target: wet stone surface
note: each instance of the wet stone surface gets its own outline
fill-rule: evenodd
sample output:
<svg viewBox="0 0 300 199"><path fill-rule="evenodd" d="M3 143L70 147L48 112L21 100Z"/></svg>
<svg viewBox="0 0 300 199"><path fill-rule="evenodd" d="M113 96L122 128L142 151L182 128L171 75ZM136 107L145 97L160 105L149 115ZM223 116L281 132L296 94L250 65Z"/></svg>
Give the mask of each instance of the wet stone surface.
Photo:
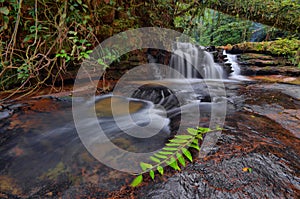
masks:
<svg viewBox="0 0 300 199"><path fill-rule="evenodd" d="M300 141L279 125L266 118L257 117L253 118L246 113L237 113L232 115L228 118L222 135L213 151L208 156L203 159L198 159L193 163L189 164L183 171L172 176L165 182L154 183L146 187L142 187L139 193L139 197L144 198L247 198L298 198L300 195L300 165L299 155L300 147ZM251 173L242 169L247 167L252 169Z"/></svg>
<svg viewBox="0 0 300 199"><path fill-rule="evenodd" d="M0 123L0 198L124 198L286 198L300 198L300 143L299 134L300 119L299 114L300 104L298 92L300 87L282 84L259 84L254 82L238 83L226 83L227 113L224 129L217 143L207 156L203 158L197 158L198 152L193 152L194 160L179 172L166 168L166 173L164 177L157 177L154 182L145 174L145 181L138 187L132 189L129 185L134 176L111 169L105 166L92 157L82 144L73 126L71 111L71 103L69 99L43 98L2 105ZM210 121L206 114L198 123L205 125ZM117 143L131 147L132 143L119 139ZM177 122L175 116L173 123ZM188 121L183 125L188 125Z"/></svg>
<svg viewBox="0 0 300 199"><path fill-rule="evenodd" d="M298 115L300 107L299 102L295 97L294 93L287 95L288 88L300 89L300 88L287 85L285 89L281 89L285 86L280 85L281 90L273 89L279 85L261 85L252 84L240 87L239 91L233 88L227 93L231 103L228 104L228 114L222 135L219 139L217 144L207 157L202 159L198 158L195 162L191 163L181 172L170 177L165 181L156 182L141 188L138 193L138 197L143 198L300 198L300 140L298 136L299 131L300 121L298 117L293 121L295 129L293 130L290 125L283 125L285 119L290 121L286 114ZM283 111L282 118L276 117L270 117L270 113L278 112L278 106ZM250 171L246 169L251 167Z"/></svg>

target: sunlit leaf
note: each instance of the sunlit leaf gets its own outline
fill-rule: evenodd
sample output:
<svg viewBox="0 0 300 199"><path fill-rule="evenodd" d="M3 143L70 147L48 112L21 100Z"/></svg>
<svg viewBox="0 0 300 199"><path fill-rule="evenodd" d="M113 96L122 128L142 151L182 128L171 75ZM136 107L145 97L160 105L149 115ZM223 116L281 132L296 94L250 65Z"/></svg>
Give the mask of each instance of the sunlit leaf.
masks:
<svg viewBox="0 0 300 199"><path fill-rule="evenodd" d="M210 132L212 130L210 128L198 127L197 130L198 132L203 134L204 133Z"/></svg>
<svg viewBox="0 0 300 199"><path fill-rule="evenodd" d="M184 139L184 140L193 138L193 136L191 135L176 135L175 137L180 139Z"/></svg>
<svg viewBox="0 0 300 199"><path fill-rule="evenodd" d="M200 150L199 146L193 143L190 145L190 147L195 149L199 151Z"/></svg>
<svg viewBox="0 0 300 199"><path fill-rule="evenodd" d="M162 176L164 174L164 170L162 166L157 166L157 170Z"/></svg>
<svg viewBox="0 0 300 199"><path fill-rule="evenodd" d="M5 5L4 7L0 7L0 13L5 14L3 15L8 15L10 11L9 10Z"/></svg>
<svg viewBox="0 0 300 199"><path fill-rule="evenodd" d="M138 176L132 181L131 186L134 187L138 186L143 180L143 176L141 175Z"/></svg>
<svg viewBox="0 0 300 199"><path fill-rule="evenodd" d="M172 155L173 153L174 152L166 151L160 151L157 153L164 155Z"/></svg>
<svg viewBox="0 0 300 199"><path fill-rule="evenodd" d="M177 153L176 152L176 156L180 164L185 167L186 163L185 165L185 160L182 155L183 154Z"/></svg>
<svg viewBox="0 0 300 199"><path fill-rule="evenodd" d="M154 172L155 171L151 170L150 169L149 174L152 180L154 180L155 176Z"/></svg>
<svg viewBox="0 0 300 199"><path fill-rule="evenodd" d="M161 150L172 151L177 151L179 149L177 148L165 147Z"/></svg>
<svg viewBox="0 0 300 199"><path fill-rule="evenodd" d="M192 136L196 136L198 134L198 130L193 128L188 128L187 130L189 134L194 135Z"/></svg>
<svg viewBox="0 0 300 199"><path fill-rule="evenodd" d="M192 162L192 156L190 152L185 148L182 148L182 150L183 154L187 157L190 162Z"/></svg>
<svg viewBox="0 0 300 199"><path fill-rule="evenodd" d="M148 169L151 169L153 166L150 164L142 162L140 162L140 166L144 172L145 171Z"/></svg>
<svg viewBox="0 0 300 199"><path fill-rule="evenodd" d="M175 143L185 143L188 141L181 139L173 139L171 140L170 141L170 142Z"/></svg>
<svg viewBox="0 0 300 199"><path fill-rule="evenodd" d="M150 159L155 162L158 163L162 162L157 158L152 156L151 155Z"/></svg>
<svg viewBox="0 0 300 199"><path fill-rule="evenodd" d="M181 146L181 144L177 143L167 143L166 146L172 147L173 146L178 147L176 146Z"/></svg>
<svg viewBox="0 0 300 199"><path fill-rule="evenodd" d="M192 143L198 145L199 144L199 140L198 139L194 139Z"/></svg>
<svg viewBox="0 0 300 199"><path fill-rule="evenodd" d="M167 160L167 164L171 167L176 170L180 170L180 168L177 163L177 160L173 157L172 156L168 162Z"/></svg>
<svg viewBox="0 0 300 199"><path fill-rule="evenodd" d="M203 138L202 134L199 134L195 137L198 139L203 140Z"/></svg>
<svg viewBox="0 0 300 199"><path fill-rule="evenodd" d="M168 156L157 154L157 153L153 155L155 156L162 159L166 159L167 157Z"/></svg>

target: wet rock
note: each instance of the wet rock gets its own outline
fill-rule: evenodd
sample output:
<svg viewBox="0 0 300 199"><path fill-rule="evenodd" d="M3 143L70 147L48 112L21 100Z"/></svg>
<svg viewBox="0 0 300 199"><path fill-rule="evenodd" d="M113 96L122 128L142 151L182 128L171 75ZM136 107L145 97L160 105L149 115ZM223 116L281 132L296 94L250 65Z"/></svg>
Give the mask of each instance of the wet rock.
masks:
<svg viewBox="0 0 300 199"><path fill-rule="evenodd" d="M288 198L295 197L295 195L292 188L288 189L286 188L287 184L299 190L299 178L294 176L293 172L286 165L278 164L276 157L270 157L258 154L250 154L244 157L241 157L226 159L219 163L211 161L210 163L197 162L186 169L189 170L173 176L163 183L158 183L147 189L143 189L140 194L144 198L211 198L278 198ZM243 172L242 168L246 166L252 168L252 172Z"/></svg>
<svg viewBox="0 0 300 199"><path fill-rule="evenodd" d="M0 143L1 147L0 164L1 175L5 175L4 182L0 182L0 198L16 198L20 197L39 198L85 198L89 197L100 198L259 198L300 198L300 139L295 136L291 129L291 121L295 128L299 128L300 93L299 86L280 84L254 84L253 82L237 83L226 83L227 116L224 129L217 143L205 158L196 158L178 173L165 168L166 175L161 178L157 177L153 183L149 178L140 187L132 189L128 186L131 179L129 175L111 169L101 164L90 155L80 141L72 124L66 125L70 120L66 115L70 111L71 106L69 101L50 99L38 99L27 102L28 106L16 107L13 117L1 120L0 127ZM174 93L161 87L156 88L153 84L151 89L143 88L138 95L150 99L150 94L160 99L171 97ZM197 82L196 93L193 99L209 103L215 99L206 93L206 88ZM118 139L116 145L125 145L131 147L131 143ZM208 116L204 121L199 121L205 125L209 120ZM18 188L16 193L11 187ZM147 145L146 141L140 145ZM186 97L189 93L183 93ZM152 93L157 88L157 92ZM197 156L196 152L192 155Z"/></svg>
<svg viewBox="0 0 300 199"><path fill-rule="evenodd" d="M135 98L146 100L153 102L155 104L163 106L166 110L168 110L172 108L177 107L179 106L179 102L176 95L175 96L174 92L167 87L159 84L147 84L142 86L138 89L132 94L132 97Z"/></svg>
<svg viewBox="0 0 300 199"><path fill-rule="evenodd" d="M252 76L253 75L286 75L295 77L300 75L300 69L294 66L287 60L281 57L274 57L270 55L261 54L253 53L245 53L240 55L239 59L239 63L241 66L241 73L244 75Z"/></svg>
<svg viewBox="0 0 300 199"><path fill-rule="evenodd" d="M17 103L19 104L15 104L8 106L8 109L13 110L17 110L27 105L25 104Z"/></svg>
<svg viewBox="0 0 300 199"><path fill-rule="evenodd" d="M267 66L263 67L253 66L242 66L241 68L241 72L242 74L247 76L260 75L285 75L294 77L298 77L300 75L300 71L298 68L294 67L290 67L286 66L282 67L275 67Z"/></svg>
<svg viewBox="0 0 300 199"><path fill-rule="evenodd" d="M300 162L299 157L299 139L294 140L295 143L289 143L289 139L286 136L287 131L283 130L280 125L272 124L271 120L260 118L253 118L241 113L232 115L229 119L226 126L226 130L219 139L216 150L212 151L208 156L203 159L197 159L194 163L190 164L180 172L170 177L164 182L160 182L141 188L138 193L138 197L145 198L230 198L296 198L300 196L300 177L299 168ZM237 117L241 119L241 124L234 121ZM251 172L243 170L246 168L251 168ZM278 137L273 137L275 133ZM270 129L265 132L264 129ZM269 128L273 125L273 129Z"/></svg>
<svg viewBox="0 0 300 199"><path fill-rule="evenodd" d="M14 111L7 110L3 110L5 111L1 111L0 114L0 120L6 119L7 118L11 116L13 112Z"/></svg>

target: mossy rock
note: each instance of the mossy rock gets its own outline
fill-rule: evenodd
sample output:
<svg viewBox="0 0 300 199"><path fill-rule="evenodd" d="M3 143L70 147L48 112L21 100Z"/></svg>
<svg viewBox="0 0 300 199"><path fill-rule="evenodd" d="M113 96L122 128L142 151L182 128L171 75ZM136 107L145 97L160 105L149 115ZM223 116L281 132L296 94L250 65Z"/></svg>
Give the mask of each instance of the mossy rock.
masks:
<svg viewBox="0 0 300 199"><path fill-rule="evenodd" d="M274 58L273 56L265 54L249 53L243 53L245 54L241 54L240 57L241 60L248 60L253 59L268 60L273 60Z"/></svg>
<svg viewBox="0 0 300 199"><path fill-rule="evenodd" d="M61 162L59 162L56 166L55 168L47 170L49 171L47 172L40 177L42 179L46 179L55 180L61 175L67 172L68 170L66 166Z"/></svg>
<svg viewBox="0 0 300 199"><path fill-rule="evenodd" d="M107 5L103 5L105 6L102 6L96 10L97 17L101 19L103 23L108 24L114 23L113 22L115 18L115 8L113 6Z"/></svg>
<svg viewBox="0 0 300 199"><path fill-rule="evenodd" d="M97 31L97 35L98 35L102 36L100 37L104 39L111 37L113 35L114 31L113 27L112 27L108 25L104 25L104 26L99 27L99 34Z"/></svg>
<svg viewBox="0 0 300 199"><path fill-rule="evenodd" d="M9 194L17 195L21 194L21 189L19 187L18 188L14 179L7 176L3 176L5 175L1 176L0 177L0 190L1 190L0 192L4 192L11 193ZM0 193L0 197L1 197L1 193Z"/></svg>

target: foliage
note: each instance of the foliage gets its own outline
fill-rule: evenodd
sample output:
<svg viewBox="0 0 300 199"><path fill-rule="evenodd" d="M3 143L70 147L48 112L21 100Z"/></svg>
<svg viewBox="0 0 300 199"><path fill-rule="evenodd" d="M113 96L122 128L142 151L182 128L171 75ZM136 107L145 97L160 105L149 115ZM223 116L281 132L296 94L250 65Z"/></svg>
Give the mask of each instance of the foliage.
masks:
<svg viewBox="0 0 300 199"><path fill-rule="evenodd" d="M175 20L175 25L179 27L183 27L185 29L185 33L188 34L196 40L199 44L204 46L215 45L219 46L222 45L239 43L248 40L251 34L251 22L247 21L241 21L239 18L226 15L209 9L207 9L203 12L203 16L199 15L193 19L190 23L185 22L191 18L190 13L185 13L184 17L177 17ZM193 24L188 27L187 28L187 24Z"/></svg>
<svg viewBox="0 0 300 199"><path fill-rule="evenodd" d="M219 46L230 44L235 44L240 43L246 41L254 41L273 40L279 37L288 37L293 34L286 31L279 30L275 28L245 20L241 19L238 15L234 16L227 15L217 11L209 9L204 9L206 10L199 13L191 20L193 13L187 12L182 16L178 16L174 19L174 23L176 27L184 29L184 33L185 33L194 38L199 44L204 46L208 46L212 45ZM187 7L185 5L183 8Z"/></svg>
<svg viewBox="0 0 300 199"><path fill-rule="evenodd" d="M66 75L73 77L75 75L83 59L87 59L93 48L106 38L122 31L143 26L167 26L172 20L171 14L175 5L173 1L160 1L142 2L129 0L121 1L110 0L98 1L79 0L59 1L35 0L23 1L25 0L0 0L0 90L11 93L8 97L18 93L23 93L27 95L37 90L43 86L50 86L55 90L54 84L61 81L61 87L58 89L63 89L63 82ZM164 17L158 16L157 9L164 13ZM115 59L115 55L112 54L104 59ZM18 89L9 90L16 87Z"/></svg>
<svg viewBox="0 0 300 199"><path fill-rule="evenodd" d="M24 93L28 95L43 86L51 86L55 90L54 84L60 81L62 86L58 89L63 89L63 81L66 75L75 76L78 68L83 59L88 58L92 49L105 39L116 33L133 28L154 26L177 29L183 31L183 29L204 45L220 45L239 42L249 39L249 22L239 22L238 20L204 8L212 8L232 15L260 21L265 20L269 24L292 30L299 26L300 5L292 0L260 2L262 0L242 1L219 1L211 0L203 2L197 1L148 0L143 2L135 0L118 1L114 0L73 0L65 1L59 0L55 1L41 0L0 0L0 90L9 92L11 97L17 93ZM7 91L14 88L18 88L13 90Z"/></svg>
<svg viewBox="0 0 300 199"><path fill-rule="evenodd" d="M78 65L81 59L86 58L90 52L92 44L88 41L96 38L91 27L88 23L90 20L89 15L88 6L80 0L73 0L62 2L50 2L45 0L25 1L11 0L0 5L6 7L9 11L4 18L4 25L0 31L0 40L1 44L0 57L1 61L0 82L1 91L18 86L18 90L13 90L11 95L22 91L33 92L41 86L49 84L53 86L59 79L63 80L63 76L67 73L67 68Z"/></svg>
<svg viewBox="0 0 300 199"><path fill-rule="evenodd" d="M167 165L173 169L179 171L181 170L180 166L186 167L186 162L185 157L191 162L193 161L192 155L189 149L193 148L199 151L200 150L199 145L199 140L202 140L205 133L211 132L211 129L207 128L199 127L195 129L193 128L187 128L188 135L177 135L173 138L169 140L164 147L153 155L149 157L149 163L140 162L140 166L143 172L149 172L149 175L153 181L155 178L155 170L157 170L160 175L164 175L164 166ZM143 180L143 175L139 174L133 181L130 185L134 187L139 185ZM219 128L216 130L220 130Z"/></svg>
<svg viewBox="0 0 300 199"><path fill-rule="evenodd" d="M295 32L300 32L300 6L299 1L291 0L275 0L269 1L253 0L249 1L239 0L229 0L225 1L219 0L209 0L205 1L205 5L209 8L234 16L238 16L242 18L254 21L268 25L274 27Z"/></svg>
<svg viewBox="0 0 300 199"><path fill-rule="evenodd" d="M299 67L300 67L300 40L298 40L294 38L290 39L286 38L282 39L283 38L278 38L277 40L269 43L271 45L267 45L267 50L271 52L273 54L283 56L287 58L295 65Z"/></svg>
<svg viewBox="0 0 300 199"><path fill-rule="evenodd" d="M292 64L296 66L300 67L300 41L296 38L278 38L278 39L274 41L260 42L245 42L231 46L227 46L228 49L235 48L241 50L239 51L258 52L262 52L277 56L281 56L286 58L291 61Z"/></svg>

